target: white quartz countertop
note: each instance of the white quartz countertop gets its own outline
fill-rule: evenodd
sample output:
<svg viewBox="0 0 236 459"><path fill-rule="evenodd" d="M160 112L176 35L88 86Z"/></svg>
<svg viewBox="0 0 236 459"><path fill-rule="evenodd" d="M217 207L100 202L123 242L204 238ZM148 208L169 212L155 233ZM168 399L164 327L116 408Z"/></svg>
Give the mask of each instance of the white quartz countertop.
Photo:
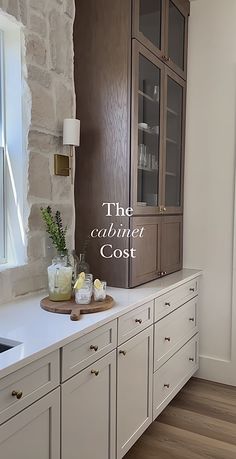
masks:
<svg viewBox="0 0 236 459"><path fill-rule="evenodd" d="M69 315L50 313L41 309L40 305L40 301L45 295L45 293L30 296L4 305L0 305L0 343L5 339L16 341L22 343L14 348L0 354L0 378L1 378L31 362L57 349L106 323L120 316L144 303L154 299L161 295L178 286L201 275L201 270L184 269L183 270L165 277L145 284L136 288L131 289L109 288L108 293L115 299L115 304L113 308L104 312L82 315L79 321L72 322Z"/></svg>

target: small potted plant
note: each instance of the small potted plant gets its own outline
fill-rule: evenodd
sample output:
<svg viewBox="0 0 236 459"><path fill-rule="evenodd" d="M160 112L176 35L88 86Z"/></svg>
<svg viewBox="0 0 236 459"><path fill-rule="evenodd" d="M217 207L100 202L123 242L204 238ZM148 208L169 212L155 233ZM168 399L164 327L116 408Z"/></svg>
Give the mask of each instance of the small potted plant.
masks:
<svg viewBox="0 0 236 459"><path fill-rule="evenodd" d="M41 208L42 217L45 224L47 233L57 251L57 255L52 259L52 265L48 267L48 277L49 295L49 299L53 301L66 301L71 299L72 291L72 274L73 270L68 261L68 250L66 244L66 239L67 227L63 227L61 214L58 210L53 214L51 207Z"/></svg>

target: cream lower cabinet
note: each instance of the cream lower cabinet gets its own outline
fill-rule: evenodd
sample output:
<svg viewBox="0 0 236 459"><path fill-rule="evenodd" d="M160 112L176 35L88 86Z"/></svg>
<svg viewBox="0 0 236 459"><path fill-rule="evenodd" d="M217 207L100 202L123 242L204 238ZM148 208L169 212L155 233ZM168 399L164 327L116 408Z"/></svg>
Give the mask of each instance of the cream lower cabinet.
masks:
<svg viewBox="0 0 236 459"><path fill-rule="evenodd" d="M116 351L113 351L106 356L102 358L63 384L62 385L61 409L62 429L62 435L61 439L62 443L62 459L115 459L115 428L116 392Z"/></svg>
<svg viewBox="0 0 236 459"><path fill-rule="evenodd" d="M139 437L152 422L152 384L153 362L153 327L151 326L123 344L118 347L117 386L117 459L122 458Z"/></svg>
<svg viewBox="0 0 236 459"><path fill-rule="evenodd" d="M0 459L60 459L60 444L59 440L60 436L60 389L58 388L30 406L0 426Z"/></svg>

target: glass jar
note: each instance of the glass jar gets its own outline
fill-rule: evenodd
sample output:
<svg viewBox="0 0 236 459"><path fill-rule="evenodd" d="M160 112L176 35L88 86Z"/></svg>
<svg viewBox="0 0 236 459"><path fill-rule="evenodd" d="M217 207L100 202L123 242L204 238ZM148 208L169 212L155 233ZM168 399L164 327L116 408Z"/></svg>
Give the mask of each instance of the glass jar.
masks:
<svg viewBox="0 0 236 459"><path fill-rule="evenodd" d="M77 304L90 304L92 295L92 282L91 278L87 277L84 280L82 287L78 289L75 289L75 300Z"/></svg>
<svg viewBox="0 0 236 459"><path fill-rule="evenodd" d="M94 294L94 300L97 301L104 301L106 298L106 291L107 283L105 281L101 281L101 288L98 288L94 286L93 292Z"/></svg>
<svg viewBox="0 0 236 459"><path fill-rule="evenodd" d="M72 266L68 263L68 256L64 254L58 254L52 261L52 265L48 267L48 276L49 298L52 301L66 301L71 299L72 293L72 276L73 270Z"/></svg>
<svg viewBox="0 0 236 459"><path fill-rule="evenodd" d="M86 261L85 259L85 255L86 254L83 253L79 254L79 260L77 264L77 275L78 275L82 272L86 273L84 274L89 274L90 270L89 265Z"/></svg>

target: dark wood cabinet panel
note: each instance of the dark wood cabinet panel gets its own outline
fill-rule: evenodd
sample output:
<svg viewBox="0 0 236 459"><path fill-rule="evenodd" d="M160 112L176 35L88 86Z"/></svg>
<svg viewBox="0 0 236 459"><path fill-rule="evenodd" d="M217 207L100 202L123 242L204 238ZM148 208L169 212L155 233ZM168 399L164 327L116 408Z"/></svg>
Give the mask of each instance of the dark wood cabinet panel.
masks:
<svg viewBox="0 0 236 459"><path fill-rule="evenodd" d="M75 193L76 221L76 250L78 254L93 228L107 228L112 221L116 227L123 223L124 228L129 227L128 217L120 218L114 218L106 217L105 209L101 207L103 202L119 202L125 209L129 204L130 185L129 180L130 156L130 96L131 74L131 3L127 0L119 0L114 2L109 0L79 0L76 9L76 14L74 26L75 66L75 81L77 116L81 121L81 144L76 154ZM107 260L100 256L99 249L102 244L101 240L91 239L88 246L87 258L93 274L107 280L110 285L128 287L128 262L123 258L116 260ZM127 239L123 238L111 242L114 249L118 247L124 249L128 244Z"/></svg>
<svg viewBox="0 0 236 459"><path fill-rule="evenodd" d="M136 249L136 258L130 259L130 286L132 287L149 281L155 279L160 276L160 271L161 253L160 249L161 233L161 217L135 217L131 219L131 229L137 228L139 229L144 228L143 236L132 240L131 244L134 249Z"/></svg>
<svg viewBox="0 0 236 459"><path fill-rule="evenodd" d="M162 217L161 234L161 271L167 274L180 270L182 267L182 256L183 248L182 250L183 242L183 216L168 216L166 217Z"/></svg>

